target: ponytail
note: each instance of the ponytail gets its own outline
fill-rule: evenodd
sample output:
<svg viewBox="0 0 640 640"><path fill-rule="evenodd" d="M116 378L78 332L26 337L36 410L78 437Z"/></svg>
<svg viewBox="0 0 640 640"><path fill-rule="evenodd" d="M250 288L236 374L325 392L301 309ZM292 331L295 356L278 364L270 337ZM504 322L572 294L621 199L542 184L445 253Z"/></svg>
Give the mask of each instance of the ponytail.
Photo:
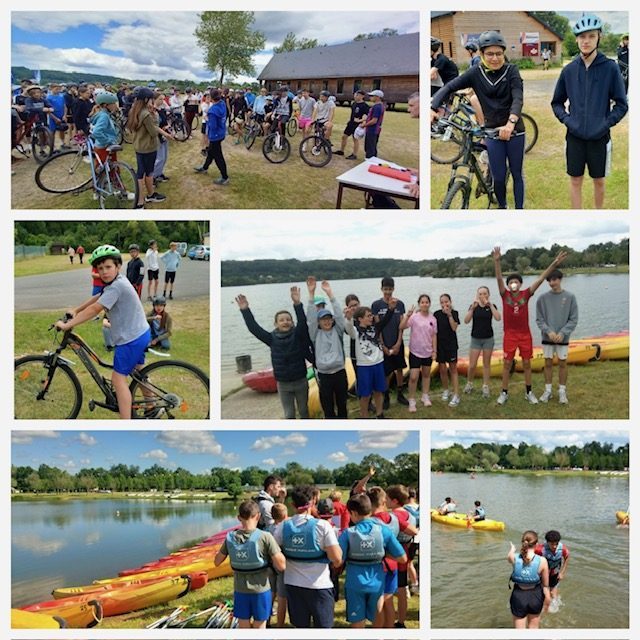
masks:
<svg viewBox="0 0 640 640"><path fill-rule="evenodd" d="M522 537L522 544L520 552L520 556L525 566L529 564L531 560L528 555L528 551L536 545L538 541L538 536L536 532L531 530L527 530L529 531L525 531Z"/></svg>

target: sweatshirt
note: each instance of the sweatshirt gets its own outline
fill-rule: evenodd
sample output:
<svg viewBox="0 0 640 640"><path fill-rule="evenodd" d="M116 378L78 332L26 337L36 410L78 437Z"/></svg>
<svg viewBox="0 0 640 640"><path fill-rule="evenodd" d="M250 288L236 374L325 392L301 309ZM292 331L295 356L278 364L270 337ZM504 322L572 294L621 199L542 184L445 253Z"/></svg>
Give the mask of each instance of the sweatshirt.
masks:
<svg viewBox="0 0 640 640"><path fill-rule="evenodd" d="M313 301L309 301L307 309L307 321L310 338L314 346L315 358L315 365L319 373L326 374L332 374L344 369L345 363L343 336L345 327L344 318L335 298L331 298L330 302L333 308L333 327L328 332L319 328L316 309Z"/></svg>
<svg viewBox="0 0 640 640"><path fill-rule="evenodd" d="M574 294L564 290L558 293L548 291L538 298L536 305L536 322L542 333L542 344L568 344L570 335L576 327L578 320L578 306ZM549 331L563 334L563 339L561 343L555 343L548 338Z"/></svg>
<svg viewBox="0 0 640 640"><path fill-rule="evenodd" d="M207 136L209 141L220 141L224 139L226 134L226 125L227 111L223 100L211 103L208 110L207 117Z"/></svg>

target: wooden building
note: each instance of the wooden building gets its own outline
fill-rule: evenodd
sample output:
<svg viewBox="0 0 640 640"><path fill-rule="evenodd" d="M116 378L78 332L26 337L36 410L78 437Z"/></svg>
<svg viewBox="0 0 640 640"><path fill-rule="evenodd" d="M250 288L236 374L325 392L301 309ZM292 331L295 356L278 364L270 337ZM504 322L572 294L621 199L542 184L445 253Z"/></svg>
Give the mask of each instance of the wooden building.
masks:
<svg viewBox="0 0 640 640"><path fill-rule="evenodd" d="M530 12L522 11L458 11L454 12L431 12L431 35L443 41L443 53L454 60L458 65L469 62L469 54L464 47L469 42L475 42L482 31L493 30L499 31L504 37L507 43L507 55L510 60L526 57L530 58L537 64L542 64L541 54L544 49L551 49L551 61L561 61L563 35L554 31Z"/></svg>
<svg viewBox="0 0 640 640"><path fill-rule="evenodd" d="M419 33L377 38L335 45L275 54L258 76L258 80L271 91L284 84L294 92L307 87L316 98L321 90L329 90L339 103L350 103L357 88L368 92L379 88L385 95L384 100L391 109L396 102L406 102L410 95L419 90Z"/></svg>

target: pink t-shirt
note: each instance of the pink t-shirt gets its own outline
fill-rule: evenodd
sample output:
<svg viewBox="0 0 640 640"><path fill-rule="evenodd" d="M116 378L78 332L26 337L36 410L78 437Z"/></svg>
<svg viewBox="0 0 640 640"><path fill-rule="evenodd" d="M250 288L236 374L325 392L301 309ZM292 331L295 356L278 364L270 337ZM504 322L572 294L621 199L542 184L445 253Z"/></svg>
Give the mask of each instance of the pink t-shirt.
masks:
<svg viewBox="0 0 640 640"><path fill-rule="evenodd" d="M419 312L415 312L408 318L408 326L411 329L409 343L409 351L419 358L428 358L433 356L433 336L437 334L437 322L435 318L431 313L426 316Z"/></svg>

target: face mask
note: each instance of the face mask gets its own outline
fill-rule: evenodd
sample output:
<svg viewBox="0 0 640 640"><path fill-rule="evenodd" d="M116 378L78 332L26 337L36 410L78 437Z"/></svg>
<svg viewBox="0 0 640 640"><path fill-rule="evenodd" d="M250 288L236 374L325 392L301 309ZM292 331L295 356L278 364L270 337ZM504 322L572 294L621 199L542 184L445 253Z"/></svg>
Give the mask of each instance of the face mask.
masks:
<svg viewBox="0 0 640 640"><path fill-rule="evenodd" d="M519 285L518 284L516 281L512 281L509 286L512 292L516 292L518 288Z"/></svg>

